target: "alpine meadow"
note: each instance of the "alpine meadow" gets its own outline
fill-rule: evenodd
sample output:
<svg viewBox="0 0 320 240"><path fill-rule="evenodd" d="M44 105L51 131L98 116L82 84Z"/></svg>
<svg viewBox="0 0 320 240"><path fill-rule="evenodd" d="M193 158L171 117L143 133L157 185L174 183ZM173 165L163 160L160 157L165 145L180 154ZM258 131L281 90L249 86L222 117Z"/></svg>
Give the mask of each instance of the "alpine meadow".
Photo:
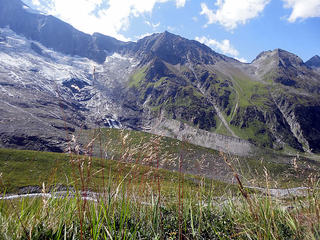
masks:
<svg viewBox="0 0 320 240"><path fill-rule="evenodd" d="M251 0L138 0L0 0L0 240L117 239L184 239L299 240L320 239L320 64L319 49L320 5L319 0ZM296 51L302 58L289 51Z"/></svg>

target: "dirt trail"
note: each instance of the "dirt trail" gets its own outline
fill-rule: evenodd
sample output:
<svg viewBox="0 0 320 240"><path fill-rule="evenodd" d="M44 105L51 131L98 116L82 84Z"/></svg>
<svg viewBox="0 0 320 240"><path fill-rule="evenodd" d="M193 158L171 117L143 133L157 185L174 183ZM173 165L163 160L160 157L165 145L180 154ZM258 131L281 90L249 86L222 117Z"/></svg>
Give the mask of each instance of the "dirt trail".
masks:
<svg viewBox="0 0 320 240"><path fill-rule="evenodd" d="M262 193L264 194L268 194L273 197L282 198L288 197L305 196L307 195L309 188L305 187L300 187L281 189L270 189L258 187L246 186L246 188L257 190ZM53 198L59 198L74 197L77 195L73 192L67 191L58 191L60 192L45 193L41 193L19 194L14 194L0 197L0 200L10 200L26 198L34 198L38 197ZM80 192L80 195L83 200L98 202L101 196L102 197L102 193L88 191L86 192ZM142 204L148 204L143 202L142 202Z"/></svg>
<svg viewBox="0 0 320 240"><path fill-rule="evenodd" d="M306 196L307 193L309 188L305 187L300 187L281 189L282 188L276 189L270 189L258 187L250 186L245 186L250 189L257 190L265 194L269 194L271 196L280 198L294 196Z"/></svg>

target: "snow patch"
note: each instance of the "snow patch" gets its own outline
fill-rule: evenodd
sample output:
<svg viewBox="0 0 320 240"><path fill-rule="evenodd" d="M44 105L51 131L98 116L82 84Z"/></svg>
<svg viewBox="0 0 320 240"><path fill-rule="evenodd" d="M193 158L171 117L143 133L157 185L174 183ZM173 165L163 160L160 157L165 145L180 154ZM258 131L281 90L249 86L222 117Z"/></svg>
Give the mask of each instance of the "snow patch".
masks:
<svg viewBox="0 0 320 240"><path fill-rule="evenodd" d="M118 59L119 60L126 60L132 62L133 60L133 58L128 58L130 57L123 56L117 53L114 53L113 55L106 57L105 63L107 63L114 60Z"/></svg>
<svg viewBox="0 0 320 240"><path fill-rule="evenodd" d="M33 14L47 15L49 14L46 14L40 11L33 9L26 5L23 5L22 8L27 12Z"/></svg>

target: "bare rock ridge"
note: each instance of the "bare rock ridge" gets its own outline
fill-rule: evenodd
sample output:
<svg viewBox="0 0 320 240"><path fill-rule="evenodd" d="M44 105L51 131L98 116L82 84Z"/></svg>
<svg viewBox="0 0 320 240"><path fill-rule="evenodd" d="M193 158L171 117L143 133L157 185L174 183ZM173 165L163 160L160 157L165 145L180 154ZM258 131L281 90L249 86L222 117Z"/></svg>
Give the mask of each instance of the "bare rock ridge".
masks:
<svg viewBox="0 0 320 240"><path fill-rule="evenodd" d="M311 68L316 69L320 69L320 57L317 55L314 56L306 62L306 65Z"/></svg>
<svg viewBox="0 0 320 240"><path fill-rule="evenodd" d="M103 127L126 128L146 131L187 140L195 144L240 155L252 154L258 148L284 150L290 147L297 151L320 152L320 98L320 60L317 55L305 63L296 55L281 49L263 52L250 64L245 64L226 56L217 53L203 44L168 32L154 34L134 42L125 42L97 33L91 35L78 31L70 25L54 17L34 11L19 0L0 0L0 147L14 147L39 150L62 151L66 149L68 139L80 129Z"/></svg>

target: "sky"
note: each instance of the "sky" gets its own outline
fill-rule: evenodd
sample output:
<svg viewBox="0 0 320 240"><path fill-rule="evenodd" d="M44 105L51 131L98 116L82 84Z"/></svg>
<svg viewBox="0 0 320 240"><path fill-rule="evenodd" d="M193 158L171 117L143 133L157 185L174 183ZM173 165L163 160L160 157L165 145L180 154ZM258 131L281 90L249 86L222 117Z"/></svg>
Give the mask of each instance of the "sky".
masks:
<svg viewBox="0 0 320 240"><path fill-rule="evenodd" d="M244 62L251 62L260 52L280 48L294 53L306 61L315 55L320 55L320 0L22 0L29 6L44 13L53 15L69 23L79 30L90 34L97 32L125 41L135 41L152 33L168 31L186 38L198 41L207 45L215 51L237 59Z"/></svg>

